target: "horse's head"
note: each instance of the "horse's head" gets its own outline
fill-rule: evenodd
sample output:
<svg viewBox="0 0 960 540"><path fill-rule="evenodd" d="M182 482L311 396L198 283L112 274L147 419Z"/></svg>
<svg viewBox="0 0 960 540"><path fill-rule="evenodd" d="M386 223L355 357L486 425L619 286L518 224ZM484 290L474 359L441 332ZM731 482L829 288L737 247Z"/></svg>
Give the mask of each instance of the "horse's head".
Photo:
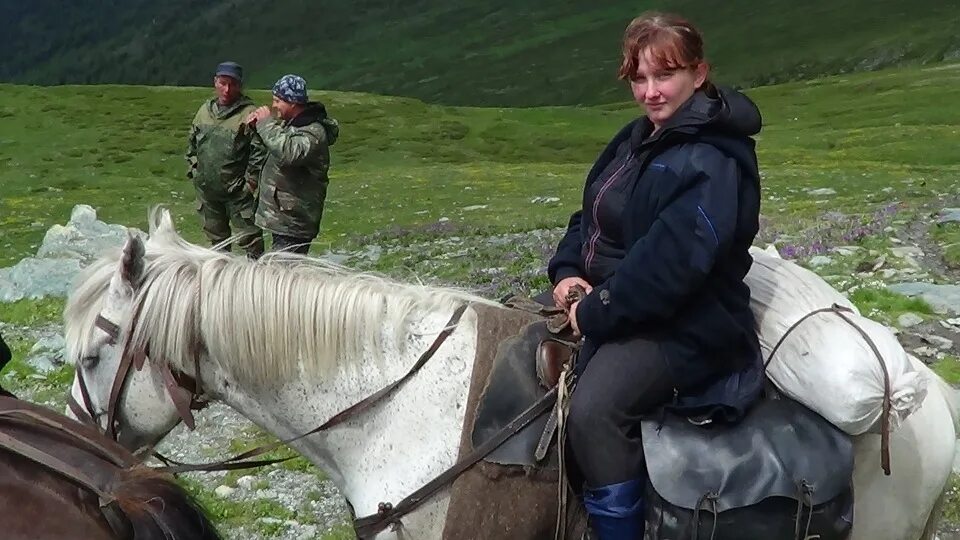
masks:
<svg viewBox="0 0 960 540"><path fill-rule="evenodd" d="M140 237L130 234L119 254L107 255L86 269L70 295L65 312L65 327L69 357L75 364L76 370L70 397L73 402L67 413L76 418L88 420L92 417L96 424L126 447L134 450L158 442L182 419L170 394L169 368L146 360L145 352L130 341L135 320L136 302L144 280L147 259L145 243ZM169 215L164 211L159 217L159 227L173 229Z"/></svg>

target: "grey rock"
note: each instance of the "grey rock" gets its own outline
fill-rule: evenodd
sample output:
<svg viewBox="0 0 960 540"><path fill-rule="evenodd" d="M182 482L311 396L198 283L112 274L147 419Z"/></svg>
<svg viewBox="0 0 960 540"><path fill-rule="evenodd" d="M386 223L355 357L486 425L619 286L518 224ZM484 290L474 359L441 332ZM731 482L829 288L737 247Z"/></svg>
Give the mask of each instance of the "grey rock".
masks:
<svg viewBox="0 0 960 540"><path fill-rule="evenodd" d="M813 267L820 267L829 265L833 263L833 259L827 256L818 255L813 257L809 261L809 265Z"/></svg>
<svg viewBox="0 0 960 540"><path fill-rule="evenodd" d="M381 246L375 244L372 244L365 246L364 251L358 256L370 263L376 263L382 255L383 250Z"/></svg>
<svg viewBox="0 0 960 540"><path fill-rule="evenodd" d="M75 259L45 259L25 258L12 267L0 268L0 302L13 302L26 298L37 299L49 296L66 296L69 291L72 282L81 269L80 261Z"/></svg>
<svg viewBox="0 0 960 540"><path fill-rule="evenodd" d="M960 315L960 286L954 285L945 285L922 282L906 282L888 285L888 290L910 297L919 297L931 305L938 313L951 313Z"/></svg>
<svg viewBox="0 0 960 540"><path fill-rule="evenodd" d="M954 343L952 340L936 335L930 334L921 336L924 341L936 347L941 350L948 350L952 348Z"/></svg>
<svg viewBox="0 0 960 540"><path fill-rule="evenodd" d="M55 225L48 229L35 257L26 258L11 267L0 269L0 302L11 302L26 298L35 299L51 296L66 296L74 279L82 267L101 256L107 250L122 247L129 233L144 236L141 231L99 221L93 208L87 205L76 205L66 226Z"/></svg>
<svg viewBox="0 0 960 540"><path fill-rule="evenodd" d="M27 356L26 363L41 373L52 371L64 364L65 350L66 345L63 337L59 335L54 335L42 338L34 344Z"/></svg>
<svg viewBox="0 0 960 540"><path fill-rule="evenodd" d="M560 202L560 198L551 196L539 196L531 199L530 203L539 204L548 204L553 203Z"/></svg>
<svg viewBox="0 0 960 540"><path fill-rule="evenodd" d="M897 322L900 327L905 328L909 328L917 325L923 322L923 318L918 315L914 313L904 313L898 317Z"/></svg>
<svg viewBox="0 0 960 540"><path fill-rule="evenodd" d="M236 482L238 487L239 488L247 490L250 490L254 484L257 479L253 476L248 475L238 478Z"/></svg>
<svg viewBox="0 0 960 540"><path fill-rule="evenodd" d="M818 189L809 190L808 193L810 195L817 196L834 195L838 192L831 188L820 188Z"/></svg>
<svg viewBox="0 0 960 540"><path fill-rule="evenodd" d="M831 249L831 252L841 256L850 256L863 249L859 246L838 246Z"/></svg>
<svg viewBox="0 0 960 540"><path fill-rule="evenodd" d="M110 249L121 247L125 241L129 231L143 236L142 232L119 225L105 223L96 219L96 211L88 205L78 205L73 208L69 222L64 226L54 225L46 233L42 244L37 252L37 258L57 258L78 259L85 265L101 256L105 252Z"/></svg>
<svg viewBox="0 0 960 540"><path fill-rule="evenodd" d="M319 258L337 265L344 265L351 257L351 255L347 253L341 253L329 251L319 256Z"/></svg>
<svg viewBox="0 0 960 540"><path fill-rule="evenodd" d="M900 258L921 256L925 253L919 247L915 246L902 246L890 248L890 252L895 256Z"/></svg>
<svg viewBox="0 0 960 540"><path fill-rule="evenodd" d="M921 347L913 348L913 352L919 357L935 358L937 353L935 349L925 346Z"/></svg>
<svg viewBox="0 0 960 540"><path fill-rule="evenodd" d="M944 208L940 213L936 222L939 224L951 222L960 222L960 208Z"/></svg>
<svg viewBox="0 0 960 540"><path fill-rule="evenodd" d="M223 498L226 498L233 494L236 490L230 486L224 485L220 485L214 490L215 494Z"/></svg>

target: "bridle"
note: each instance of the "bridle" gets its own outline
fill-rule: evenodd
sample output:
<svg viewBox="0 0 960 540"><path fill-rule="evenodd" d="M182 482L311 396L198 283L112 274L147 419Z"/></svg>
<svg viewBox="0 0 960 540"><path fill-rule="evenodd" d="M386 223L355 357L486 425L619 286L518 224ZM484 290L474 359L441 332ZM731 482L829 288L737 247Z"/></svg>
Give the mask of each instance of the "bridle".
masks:
<svg viewBox="0 0 960 540"><path fill-rule="evenodd" d="M92 403L88 387L81 369L75 370L83 401L82 405L75 400L72 394L68 395L68 405L75 416L83 422L99 427L99 419L106 414L107 420L104 430L106 435L112 439L117 440L117 409L120 398L127 384L131 367L142 370L147 359L147 352L143 350L131 350L131 342L129 337L121 353L119 366L113 381L106 410L96 411ZM192 430L196 426L192 411L203 409L207 404L197 383L199 379L199 355L195 355L197 378L179 372L175 372L165 363L160 367L166 389L184 423ZM109 337L108 344L116 346L120 336L120 327L100 314L95 321L96 327L104 331Z"/></svg>
<svg viewBox="0 0 960 540"><path fill-rule="evenodd" d="M359 539L373 538L385 529L401 527L400 519L420 506L434 494L486 456L535 419L551 409L556 402L558 389L554 387L537 401L486 441L441 474L397 503L380 502L377 513L353 519L354 529ZM163 461L174 464L156 468L173 474L191 471L218 471L258 467L285 461L292 458L257 460L251 459L309 436L329 429L354 418L394 392L412 378L435 353L457 326L468 305L461 305L455 310L447 324L431 345L402 377L335 415L319 426L298 436L268 444L213 463L199 464L179 463L152 452ZM183 421L193 430L195 424L192 411L201 409L206 405L199 382L199 358L202 345L194 343L195 377L171 371L167 363L163 363L163 373L165 385ZM106 434L115 440L117 433L117 405L128 380L130 368L142 369L148 355L147 350L132 350L129 336L121 354L120 364L112 385L107 410ZM98 427L88 390L81 369L76 369L77 377L84 403L82 407L70 394L68 401L71 409L77 417ZM99 314L95 324L110 337L110 344L116 345L120 335L120 327ZM134 325L139 317L139 306L133 318Z"/></svg>

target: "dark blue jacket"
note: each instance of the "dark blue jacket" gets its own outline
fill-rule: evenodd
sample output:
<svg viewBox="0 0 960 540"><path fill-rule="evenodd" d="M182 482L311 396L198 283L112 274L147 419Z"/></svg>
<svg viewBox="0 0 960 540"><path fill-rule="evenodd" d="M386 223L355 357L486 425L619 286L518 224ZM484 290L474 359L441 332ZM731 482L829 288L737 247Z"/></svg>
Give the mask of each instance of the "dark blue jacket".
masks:
<svg viewBox="0 0 960 540"><path fill-rule="evenodd" d="M645 117L624 126L603 152L587 176L585 195L624 144L631 144L634 160L632 186L625 190L619 235L624 247L623 258L605 281L593 284L594 291L580 302L577 312L578 325L588 341L597 344L640 333L659 341L681 388L686 374L708 371L730 373L757 366L759 345L749 304L750 292L743 280L753 261L748 251L758 230L760 195L758 166L752 136L760 131L761 119L758 109L745 95L722 87L710 95L700 90L652 137L647 136L653 128ZM582 210L574 213L547 271L553 284L567 276L586 277L583 252L589 225Z"/></svg>

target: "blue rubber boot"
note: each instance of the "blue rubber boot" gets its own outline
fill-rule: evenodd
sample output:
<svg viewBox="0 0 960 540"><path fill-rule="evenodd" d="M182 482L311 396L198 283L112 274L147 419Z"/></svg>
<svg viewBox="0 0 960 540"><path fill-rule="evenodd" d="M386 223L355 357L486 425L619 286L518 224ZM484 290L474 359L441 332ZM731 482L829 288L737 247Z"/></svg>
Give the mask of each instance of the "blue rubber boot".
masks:
<svg viewBox="0 0 960 540"><path fill-rule="evenodd" d="M594 536L600 540L641 540L645 529L643 495L645 482L641 480L632 480L625 482L608 485L593 489L589 488L584 490L583 500Z"/></svg>

